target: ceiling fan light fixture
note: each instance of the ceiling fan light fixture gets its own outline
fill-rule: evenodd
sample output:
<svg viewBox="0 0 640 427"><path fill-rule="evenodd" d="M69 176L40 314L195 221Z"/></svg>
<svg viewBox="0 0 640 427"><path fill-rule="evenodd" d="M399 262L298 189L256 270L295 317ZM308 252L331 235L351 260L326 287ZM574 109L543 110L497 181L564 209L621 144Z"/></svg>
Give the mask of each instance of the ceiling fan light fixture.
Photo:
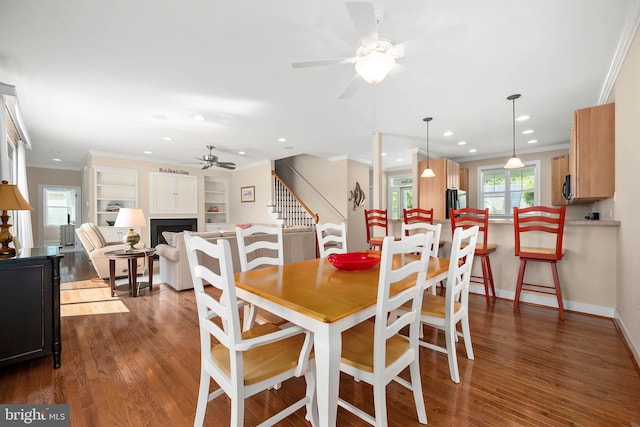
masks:
<svg viewBox="0 0 640 427"><path fill-rule="evenodd" d="M515 94L507 97L507 100L512 101L513 109L513 121L512 119L513 127L513 153L511 158L507 162L504 167L506 169L516 169L524 167L523 162L517 157L515 147L516 140L515 131L515 124L516 120L515 109L515 100L522 96L519 94Z"/></svg>
<svg viewBox="0 0 640 427"><path fill-rule="evenodd" d="M395 60L388 49L386 50L375 50L359 55L355 67L356 72L366 81L371 85L375 85L384 79L393 67L395 64Z"/></svg>

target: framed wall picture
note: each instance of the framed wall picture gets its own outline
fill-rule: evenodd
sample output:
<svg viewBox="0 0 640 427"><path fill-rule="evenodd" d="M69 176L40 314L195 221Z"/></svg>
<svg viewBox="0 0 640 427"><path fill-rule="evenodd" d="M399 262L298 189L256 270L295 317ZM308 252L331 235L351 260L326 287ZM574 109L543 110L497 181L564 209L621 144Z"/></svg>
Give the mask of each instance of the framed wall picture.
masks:
<svg viewBox="0 0 640 427"><path fill-rule="evenodd" d="M241 187L241 202L255 202L255 186L248 186L246 187Z"/></svg>

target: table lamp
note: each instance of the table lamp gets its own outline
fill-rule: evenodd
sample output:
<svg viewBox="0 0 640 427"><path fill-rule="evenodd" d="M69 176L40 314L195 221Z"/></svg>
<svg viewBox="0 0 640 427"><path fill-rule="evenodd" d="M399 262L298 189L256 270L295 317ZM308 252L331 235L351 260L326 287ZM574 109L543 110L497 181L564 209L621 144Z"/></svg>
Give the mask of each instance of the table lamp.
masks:
<svg viewBox="0 0 640 427"><path fill-rule="evenodd" d="M16 249L7 245L14 239L9 230L12 224L8 223L9 218L7 210L31 210L32 208L26 200L22 196L16 185L10 184L4 179L0 185L0 210L2 210L0 230L0 242L2 245L0 249L0 258L16 257Z"/></svg>
<svg viewBox="0 0 640 427"><path fill-rule="evenodd" d="M132 227L142 227L146 226L146 221L142 209L136 208L120 208L115 222L114 227L128 227L129 231L123 239L123 243L130 245L126 250L129 252L133 252L137 250L134 246L140 241L140 235Z"/></svg>

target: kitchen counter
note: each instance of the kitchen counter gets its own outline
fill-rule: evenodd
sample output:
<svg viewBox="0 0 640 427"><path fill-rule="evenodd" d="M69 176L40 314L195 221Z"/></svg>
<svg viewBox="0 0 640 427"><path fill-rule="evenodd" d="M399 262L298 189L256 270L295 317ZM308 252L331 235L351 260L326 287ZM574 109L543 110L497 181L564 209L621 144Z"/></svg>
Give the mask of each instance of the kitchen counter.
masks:
<svg viewBox="0 0 640 427"><path fill-rule="evenodd" d="M616 269L620 221L600 220L570 219L565 222L563 244L566 254L558 264L558 268L565 310L570 310L608 317L614 317L615 297ZM513 300L514 296L519 265L519 261L514 252L514 232L512 219L490 219L488 242L497 244L497 250L489 256L498 297ZM544 263L529 263L525 279L527 283L553 284L549 266ZM523 291L521 301L547 306L558 307L555 295L551 296ZM445 243L440 253L448 257L452 235L449 220L435 220L442 225L441 239ZM553 247L556 238L548 239L544 237L526 245L530 246ZM397 238L401 235L401 221L391 222L389 231ZM482 284L471 283L471 291L484 295L484 288ZM481 266L479 262L474 262L473 275L481 276Z"/></svg>

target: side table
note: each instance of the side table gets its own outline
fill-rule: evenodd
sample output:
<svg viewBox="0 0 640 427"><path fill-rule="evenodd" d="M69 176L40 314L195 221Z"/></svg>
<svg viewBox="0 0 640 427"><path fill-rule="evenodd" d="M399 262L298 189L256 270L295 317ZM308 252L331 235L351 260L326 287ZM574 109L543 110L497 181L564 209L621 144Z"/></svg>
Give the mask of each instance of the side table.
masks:
<svg viewBox="0 0 640 427"><path fill-rule="evenodd" d="M150 292L152 288L153 276L153 267L155 248L141 248L134 251L123 250L125 249L106 252L105 255L109 260L110 282L112 297L115 296L115 292L116 288L115 283L115 265L117 259L126 259L128 262L128 277L131 295L134 297L138 297L137 268L137 259L143 257L147 257L148 263L149 278L148 285Z"/></svg>

